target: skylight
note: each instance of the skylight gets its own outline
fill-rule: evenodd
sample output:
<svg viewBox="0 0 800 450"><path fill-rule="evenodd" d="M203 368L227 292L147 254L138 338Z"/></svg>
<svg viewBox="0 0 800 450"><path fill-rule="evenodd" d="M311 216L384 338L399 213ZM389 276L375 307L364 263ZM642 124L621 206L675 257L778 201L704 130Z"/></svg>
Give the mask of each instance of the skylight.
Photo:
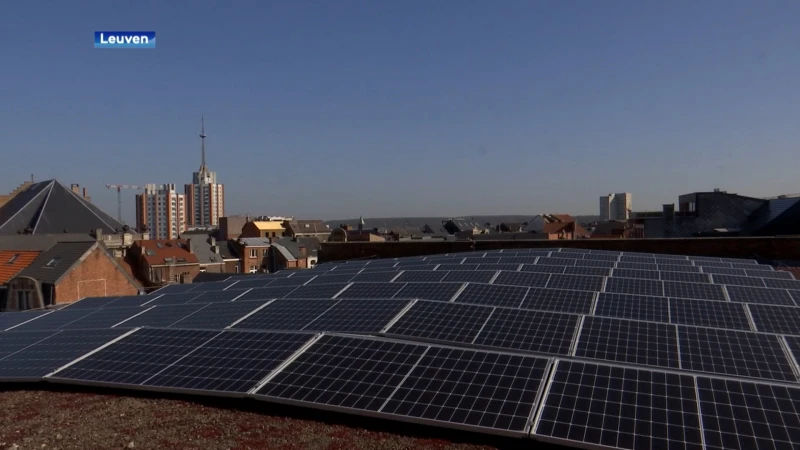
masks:
<svg viewBox="0 0 800 450"><path fill-rule="evenodd" d="M155 256L156 254L156 252L155 251L151 249L147 249L146 252L147 255L150 256Z"/></svg>
<svg viewBox="0 0 800 450"><path fill-rule="evenodd" d="M14 254L9 260L7 263L8 264L12 264L17 260L20 255L21 254Z"/></svg>
<svg viewBox="0 0 800 450"><path fill-rule="evenodd" d="M159 248L163 248L163 244L159 242L155 244L157 245L156 246Z"/></svg>
<svg viewBox="0 0 800 450"><path fill-rule="evenodd" d="M55 267L60 262L62 258L60 257L54 257L44 266L47 267L51 268Z"/></svg>

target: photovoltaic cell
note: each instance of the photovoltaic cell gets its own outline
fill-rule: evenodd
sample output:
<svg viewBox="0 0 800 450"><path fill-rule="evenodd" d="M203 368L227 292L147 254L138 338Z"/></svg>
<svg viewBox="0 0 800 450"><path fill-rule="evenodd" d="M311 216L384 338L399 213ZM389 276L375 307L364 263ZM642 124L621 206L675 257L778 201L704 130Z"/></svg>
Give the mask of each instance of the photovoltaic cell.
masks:
<svg viewBox="0 0 800 450"><path fill-rule="evenodd" d="M295 333L257 333L226 330L186 356L176 361L163 371L142 383L149 386L208 391L239 393L247 392L310 339L312 335Z"/></svg>
<svg viewBox="0 0 800 450"><path fill-rule="evenodd" d="M380 271L382 272L361 273L353 277L352 282L388 282L392 280L398 276L399 272L397 271Z"/></svg>
<svg viewBox="0 0 800 450"><path fill-rule="evenodd" d="M448 301L463 287L463 283L407 283L393 298L399 299L411 299L416 298L430 300Z"/></svg>
<svg viewBox="0 0 800 450"><path fill-rule="evenodd" d="M537 265L545 265L566 266L574 266L576 261L575 259L562 257L543 257L538 260Z"/></svg>
<svg viewBox="0 0 800 450"><path fill-rule="evenodd" d="M467 270L477 270L479 264L441 264L437 267L436 271L446 271Z"/></svg>
<svg viewBox="0 0 800 450"><path fill-rule="evenodd" d="M165 369L220 333L219 331L140 329L120 340L54 374L52 378L59 379L109 383L127 385L139 385Z"/></svg>
<svg viewBox="0 0 800 450"><path fill-rule="evenodd" d="M527 430L530 416L547 367L547 359L467 350L432 347L415 367L399 388L379 412L442 422L523 433Z"/></svg>
<svg viewBox="0 0 800 450"><path fill-rule="evenodd" d="M128 330L100 329L92 330L78 330L60 331L47 338L39 340L35 337L28 336L28 346L0 360L0 379L17 378L38 379L93 350L124 334ZM29 335L38 333L12 333L6 334Z"/></svg>
<svg viewBox="0 0 800 450"><path fill-rule="evenodd" d="M303 352L258 391L257 395L308 403L341 407L359 410L378 411L424 353L426 346L380 340L324 335L314 344Z"/></svg>
<svg viewBox="0 0 800 450"><path fill-rule="evenodd" d="M338 301L319 299L308 300L290 299L280 299L272 302L235 325L231 328L238 329L267 330L301 330L315 319L334 306Z"/></svg>
<svg viewBox="0 0 800 450"><path fill-rule="evenodd" d="M337 299L379 298L391 298L401 290L406 285L403 283L353 283L345 290L337 296Z"/></svg>
<svg viewBox="0 0 800 450"><path fill-rule="evenodd" d="M263 304L263 301L245 301L247 302L220 303L210 304L193 314L170 325L169 328L200 329L207 329L212 330L225 328Z"/></svg>
<svg viewBox="0 0 800 450"><path fill-rule="evenodd" d="M664 296L663 285L662 281L642 279L610 277L606 281L604 292L638 295L659 296Z"/></svg>
<svg viewBox="0 0 800 450"><path fill-rule="evenodd" d="M629 256L625 254L620 256L618 261L621 263L649 264L656 264L656 260L652 257L636 256Z"/></svg>
<svg viewBox="0 0 800 450"><path fill-rule="evenodd" d="M800 308L758 304L749 304L748 307L757 330L762 332L775 333L794 335L800 335Z"/></svg>
<svg viewBox="0 0 800 450"><path fill-rule="evenodd" d="M494 271L476 270L474 271L450 271L444 279L443 281L452 282L464 282L483 283L487 283L498 273Z"/></svg>
<svg viewBox="0 0 800 450"><path fill-rule="evenodd" d="M720 285L709 284L672 282L664 281L664 292L667 297L696 299L717 300L727 300Z"/></svg>
<svg viewBox="0 0 800 450"><path fill-rule="evenodd" d="M545 287L553 289L564 289L586 291L600 291L603 285L604 279L603 277L572 275L567 275L551 274Z"/></svg>
<svg viewBox="0 0 800 450"><path fill-rule="evenodd" d="M578 344L575 355L580 357L654 366L678 368L678 342L675 336L675 326L662 323L656 323L600 317L587 316L584 320L578 340Z"/></svg>
<svg viewBox="0 0 800 450"><path fill-rule="evenodd" d="M261 279L255 280L242 280L237 282L231 289L241 290L242 289L260 288L265 287L270 284L273 280Z"/></svg>
<svg viewBox="0 0 800 450"><path fill-rule="evenodd" d="M311 280L311 277L298 277L294 276L290 277L276 279L269 284L267 288L290 287L295 286L295 287L303 285Z"/></svg>
<svg viewBox="0 0 800 450"><path fill-rule="evenodd" d="M656 257L654 262L658 265L669 265L684 266L688 267L693 266L692 262L687 259L682 259L666 258Z"/></svg>
<svg viewBox="0 0 800 450"><path fill-rule="evenodd" d="M354 273L346 274L340 274L332 272L336 274L326 275L321 275L309 281L305 286L310 286L332 284L345 284L351 281L351 280L355 275Z"/></svg>
<svg viewBox="0 0 800 450"><path fill-rule="evenodd" d="M789 350L795 361L800 361L800 337L796 336L785 336L784 338L786 341Z"/></svg>
<svg viewBox="0 0 800 450"><path fill-rule="evenodd" d="M674 272L670 272L660 272L660 278L665 281L669 281L689 283L710 283L709 275L700 273Z"/></svg>
<svg viewBox="0 0 800 450"><path fill-rule="evenodd" d="M237 299L237 301L260 300L266 300L288 296L298 287L295 286L285 286L281 287L271 287L252 289Z"/></svg>
<svg viewBox="0 0 800 450"><path fill-rule="evenodd" d="M800 280L795 280L773 279L763 279L767 287L774 288L783 289L800 290Z"/></svg>
<svg viewBox="0 0 800 450"><path fill-rule="evenodd" d="M58 328L64 330L75 329L98 328L109 328L134 316L147 310L149 307L123 307L119 308L105 308L94 310L91 314L70 322L64 324Z"/></svg>
<svg viewBox="0 0 800 450"><path fill-rule="evenodd" d="M544 399L541 414L533 435L554 438L560 441L627 449L661 449L702 450L703 444L696 400L694 378L686 375L568 361L559 361L548 394Z"/></svg>
<svg viewBox="0 0 800 450"><path fill-rule="evenodd" d="M592 304L595 294L587 291L576 291L560 289L534 288L530 288L527 297L520 307L522 308L546 311L587 314L591 311ZM498 306L512 306L510 305L495 305Z"/></svg>
<svg viewBox="0 0 800 450"><path fill-rule="evenodd" d="M157 290L150 295L156 295L178 293L183 293L188 292L192 290L200 284L171 284Z"/></svg>
<svg viewBox="0 0 800 450"><path fill-rule="evenodd" d="M394 282L440 282L450 272L444 271L430 271L408 270L402 273Z"/></svg>
<svg viewBox="0 0 800 450"><path fill-rule="evenodd" d="M758 287L764 288L766 286L764 282L761 278L728 275L712 274L711 276L713 283L718 284L730 285L735 286Z"/></svg>
<svg viewBox="0 0 800 450"><path fill-rule="evenodd" d="M1 360L23 349L58 333L58 331L51 330L48 331L14 332L4 333L0 333L0 360ZM0 377L8 377L2 374L5 367L0 361Z"/></svg>
<svg viewBox="0 0 800 450"><path fill-rule="evenodd" d="M117 295L117 297L111 296L113 297L90 297L84 298L73 303L65 307L67 308L72 309L89 309L102 308L107 306L119 298Z"/></svg>
<svg viewBox="0 0 800 450"><path fill-rule="evenodd" d="M55 330L59 329L70 323L83 318L95 312L97 310L87 309L78 309L74 310L66 309L61 310L57 310L49 314L42 315L34 320L27 322L13 328L13 331L26 331Z"/></svg>
<svg viewBox="0 0 800 450"><path fill-rule="evenodd" d="M545 287L547 284L550 277L555 275L538 273L514 272L501 271L492 284L499 285L521 286L530 287Z"/></svg>
<svg viewBox="0 0 800 450"><path fill-rule="evenodd" d="M698 395L703 424L706 450L779 450L796 448L800 424L797 419L800 409L800 388L790 387L732 380L697 377Z"/></svg>
<svg viewBox="0 0 800 450"><path fill-rule="evenodd" d="M473 343L479 345L554 354L567 355L578 323L579 315L574 315L550 312L497 308Z"/></svg>
<svg viewBox="0 0 800 450"><path fill-rule="evenodd" d="M749 322L742 304L723 301L716 301L685 299L669 299L671 322L677 324L691 325L701 327L725 328L729 329L750 330Z"/></svg>
<svg viewBox="0 0 800 450"><path fill-rule="evenodd" d="M795 280L791 272L780 270L776 271L772 271L752 270L745 269L746 275L752 277L758 277L774 279L780 279Z"/></svg>
<svg viewBox="0 0 800 450"><path fill-rule="evenodd" d="M478 284L469 283L466 287L458 296L454 301L458 303L465 303L492 306L520 307L528 292L529 288L517 286L513 286Z"/></svg>
<svg viewBox="0 0 800 450"><path fill-rule="evenodd" d="M568 275L598 276L603 277L610 276L611 271L609 268L595 267L591 267L575 266L573 267L566 267L564 273Z"/></svg>
<svg viewBox="0 0 800 450"><path fill-rule="evenodd" d="M380 331L404 308L408 305L410 301L402 300L369 299L365 300L342 300L302 329L306 331L357 333L376 333Z"/></svg>
<svg viewBox="0 0 800 450"><path fill-rule="evenodd" d="M781 289L775 289L737 286L726 286L729 298L732 302L741 302L791 306L795 306L793 299L787 290Z"/></svg>
<svg viewBox="0 0 800 450"><path fill-rule="evenodd" d="M779 341L778 337L773 335L741 331L679 326L679 340L682 369L703 372L724 374L736 376L796 382L797 379Z"/></svg>
<svg viewBox="0 0 800 450"><path fill-rule="evenodd" d="M493 308L471 305L452 303L418 301L407 311L388 329L387 333L404 336L452 342L469 343L473 341L489 316L492 314Z"/></svg>
<svg viewBox="0 0 800 450"><path fill-rule="evenodd" d="M668 301L666 298L612 293L599 293L598 299L594 315L600 316L668 323L670 314Z"/></svg>
<svg viewBox="0 0 800 450"><path fill-rule="evenodd" d="M235 299L243 294L245 292L242 290L226 290L228 291L205 292L196 297L192 299L190 303L208 303L229 302Z"/></svg>
<svg viewBox="0 0 800 450"><path fill-rule="evenodd" d="M665 272L671 272L694 273L700 273L700 267L696 266L689 266L666 264L658 264L656 268L658 271Z"/></svg>
<svg viewBox="0 0 800 450"><path fill-rule="evenodd" d="M746 276L746 273L744 269L722 268L718 267L702 266L701 269L703 273L712 274L722 275L737 276Z"/></svg>
<svg viewBox="0 0 800 450"><path fill-rule="evenodd" d="M522 272L531 273L560 274L565 273L566 268L565 266L547 265L530 265L526 264L518 271Z"/></svg>
<svg viewBox="0 0 800 450"><path fill-rule="evenodd" d="M234 284L234 281L222 281L218 282L197 283L195 287L190 291L197 293L211 291L217 291L224 290Z"/></svg>
<svg viewBox="0 0 800 450"><path fill-rule="evenodd" d="M704 268L733 268L732 263L722 262L705 261L695 260L695 264Z"/></svg>
<svg viewBox="0 0 800 450"><path fill-rule="evenodd" d="M186 293L165 294L148 302L145 303L146 306L165 305L169 305L186 304L190 302L202 294L199 292L196 293L190 292ZM219 292L226 292L224 291L216 291Z"/></svg>
<svg viewBox="0 0 800 450"><path fill-rule="evenodd" d="M623 269L639 270L654 271L658 270L658 265L653 263L649 264L645 263L638 263L616 262L616 268Z"/></svg>
<svg viewBox="0 0 800 450"><path fill-rule="evenodd" d="M612 275L613 277L632 278L642 279L659 280L660 278L660 273L656 270L645 270L623 269L618 268L613 270Z"/></svg>
<svg viewBox="0 0 800 450"><path fill-rule="evenodd" d="M52 313L52 311L21 311L17 312L0 312L0 330L5 330L19 325L30 320L32 320L44 315Z"/></svg>
<svg viewBox="0 0 800 450"><path fill-rule="evenodd" d="M291 292L291 298L317 299L331 299L339 292L349 285L346 283L335 283L333 284L312 284L301 286Z"/></svg>
<svg viewBox="0 0 800 450"><path fill-rule="evenodd" d="M130 319L118 324L117 328L156 327L167 327L178 321L188 317L209 305L207 304L188 304L184 305L162 305L156 306Z"/></svg>

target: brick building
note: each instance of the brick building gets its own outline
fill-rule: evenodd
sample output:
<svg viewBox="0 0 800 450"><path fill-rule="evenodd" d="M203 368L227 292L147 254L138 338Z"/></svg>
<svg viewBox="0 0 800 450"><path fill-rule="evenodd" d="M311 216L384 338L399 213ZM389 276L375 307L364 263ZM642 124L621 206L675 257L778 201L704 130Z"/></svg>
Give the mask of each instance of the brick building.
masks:
<svg viewBox="0 0 800 450"><path fill-rule="evenodd" d="M317 255L320 245L320 241L316 238L290 238L289 237L274 240L269 248L269 271L272 272L289 269L306 269L314 267L317 263L318 258Z"/></svg>
<svg viewBox="0 0 800 450"><path fill-rule="evenodd" d="M288 220L283 223L285 230L284 236L288 237L299 238L307 237L316 238L322 241L326 240L329 236L331 232L331 227L320 220Z"/></svg>
<svg viewBox="0 0 800 450"><path fill-rule="evenodd" d="M275 238L282 237L285 231L282 222L274 221L249 221L242 227L240 235L241 238Z"/></svg>
<svg viewBox="0 0 800 450"><path fill-rule="evenodd" d="M241 237L236 242L236 251L241 259L241 269L243 273L252 273L265 272L269 271L269 249L271 245L271 240L277 238L253 237Z"/></svg>
<svg viewBox="0 0 800 450"><path fill-rule="evenodd" d="M187 239L171 239L169 240L139 240L135 242L128 252L128 258L135 265L138 276L150 286L157 286L179 282L191 282L200 271L200 265L197 256L190 251Z"/></svg>
<svg viewBox="0 0 800 450"><path fill-rule="evenodd" d="M227 216L219 218L219 230L217 238L221 240L236 240L241 236L242 228L249 220L249 218L245 216Z"/></svg>

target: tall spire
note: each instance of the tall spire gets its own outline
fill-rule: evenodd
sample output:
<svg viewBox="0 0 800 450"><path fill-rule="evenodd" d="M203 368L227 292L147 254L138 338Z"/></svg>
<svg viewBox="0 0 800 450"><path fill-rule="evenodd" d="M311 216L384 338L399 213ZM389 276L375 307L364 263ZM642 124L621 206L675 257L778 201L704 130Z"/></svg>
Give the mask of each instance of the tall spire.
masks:
<svg viewBox="0 0 800 450"><path fill-rule="evenodd" d="M206 135L204 131L204 117L205 116L201 115L201 131L200 135L201 139L201 164L200 171L203 172L206 170L206 164L205 145L205 141Z"/></svg>

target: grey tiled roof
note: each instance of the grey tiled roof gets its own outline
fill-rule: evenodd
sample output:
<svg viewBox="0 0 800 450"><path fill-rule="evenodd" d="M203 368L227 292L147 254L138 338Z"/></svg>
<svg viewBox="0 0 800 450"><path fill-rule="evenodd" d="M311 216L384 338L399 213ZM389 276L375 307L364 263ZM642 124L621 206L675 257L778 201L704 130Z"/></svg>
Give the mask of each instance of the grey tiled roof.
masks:
<svg viewBox="0 0 800 450"><path fill-rule="evenodd" d="M267 238L247 237L249 238L239 238L239 242L246 246L269 246L271 241Z"/></svg>
<svg viewBox="0 0 800 450"><path fill-rule="evenodd" d="M91 242L63 242L57 243L42 253L26 268L21 271L18 276L30 277L38 280L42 283L56 283L64 274L68 273L72 266L80 260L82 256L94 248L97 244L96 240ZM47 267L47 264L57 258L59 259L57 263L54 267Z"/></svg>
<svg viewBox="0 0 800 450"><path fill-rule="evenodd" d="M215 245L218 249L219 253L212 251L212 246L208 239L202 239L202 236L190 235L183 235L186 236L190 236L191 239L192 251L198 259L200 265L217 264L222 264L225 259L234 259L237 257L231 255L228 241L215 241Z"/></svg>
<svg viewBox="0 0 800 450"><path fill-rule="evenodd" d="M87 234L76 234L78 233L66 234L60 234L36 235L0 235L0 250L40 251L47 250L58 242L95 242L94 238Z"/></svg>
<svg viewBox="0 0 800 450"><path fill-rule="evenodd" d="M20 231L29 228L33 229L35 234L42 234L63 233L65 229L70 233L88 233L95 229L101 229L106 233L115 233L117 229L122 229L123 225L83 198L62 185L56 179L35 183L17 195L10 201L0 208L0 234L5 235L16 234Z"/></svg>
<svg viewBox="0 0 800 450"><path fill-rule="evenodd" d="M300 246L305 246L308 255L310 255L320 248L320 243L319 239L310 237L306 238L297 238L296 239L286 237L288 238L281 238L276 240L275 243L282 246L289 252L292 257L286 259L294 259L301 258L302 254L300 251Z"/></svg>

